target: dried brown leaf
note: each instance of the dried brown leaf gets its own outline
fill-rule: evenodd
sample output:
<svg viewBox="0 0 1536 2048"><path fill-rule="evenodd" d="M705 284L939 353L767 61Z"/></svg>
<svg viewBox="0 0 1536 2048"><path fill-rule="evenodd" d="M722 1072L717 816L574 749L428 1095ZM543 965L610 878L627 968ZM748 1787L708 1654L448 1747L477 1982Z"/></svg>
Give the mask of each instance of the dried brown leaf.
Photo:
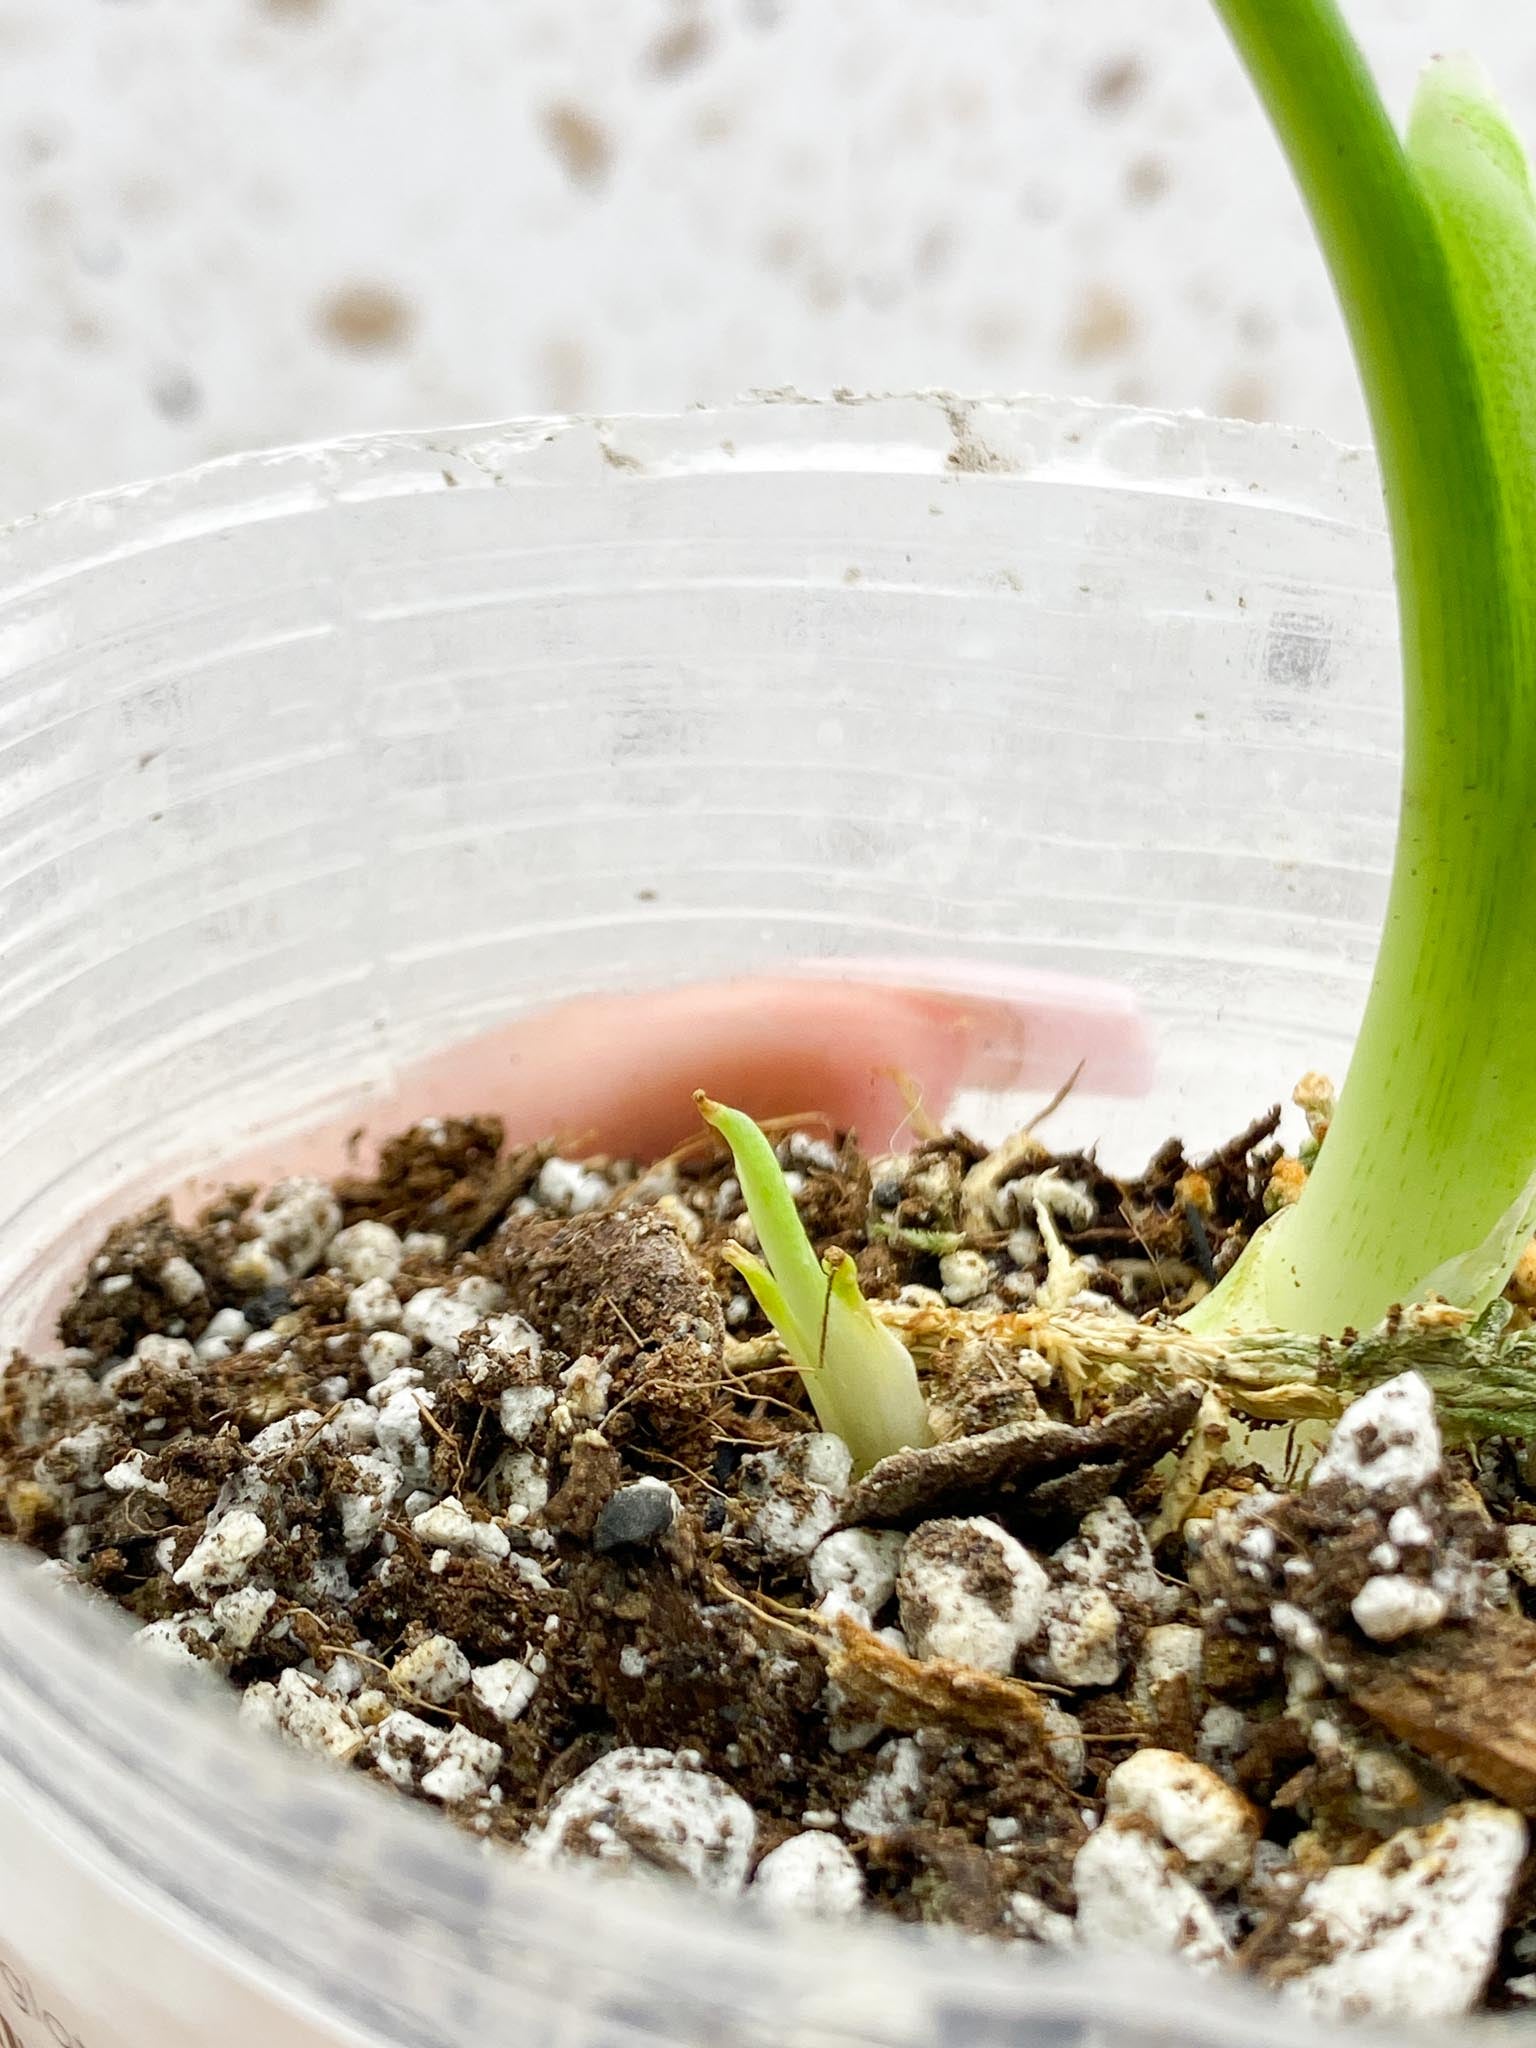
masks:
<svg viewBox="0 0 1536 2048"><path fill-rule="evenodd" d="M838 1615L831 1626L836 1646L826 1650L828 1674L852 1704L892 1728L912 1733L937 1725L1002 1736L1028 1735L1032 1741L1044 1741L1044 1720L1040 1698L1027 1684L941 1658L920 1662L897 1650L846 1615Z"/></svg>
<svg viewBox="0 0 1536 2048"><path fill-rule="evenodd" d="M1536 1624L1514 1614L1490 1613L1469 1628L1447 1628L1389 1651L1341 1653L1344 1688L1353 1703L1393 1735L1463 1779L1481 1787L1521 1812L1536 1813Z"/></svg>
<svg viewBox="0 0 1536 2048"><path fill-rule="evenodd" d="M897 1524L919 1515L960 1512L971 1506L1027 1517L1032 1505L1053 1516L1070 1508L1081 1513L1171 1450L1193 1425L1205 1389L1192 1381L1150 1391L1089 1424L1075 1425L1040 1416L928 1447L904 1450L878 1462L858 1483L844 1502L843 1519L849 1526Z"/></svg>

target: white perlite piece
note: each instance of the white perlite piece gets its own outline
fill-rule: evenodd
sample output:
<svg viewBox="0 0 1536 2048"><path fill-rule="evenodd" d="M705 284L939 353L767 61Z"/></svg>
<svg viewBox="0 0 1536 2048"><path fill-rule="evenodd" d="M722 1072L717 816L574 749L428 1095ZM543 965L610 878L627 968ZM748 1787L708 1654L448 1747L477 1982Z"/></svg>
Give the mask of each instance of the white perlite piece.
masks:
<svg viewBox="0 0 1536 2048"><path fill-rule="evenodd" d="M345 1310L346 1319L351 1325L368 1333L397 1329L402 1321L404 1310L390 1281L382 1277L373 1277L355 1286L348 1295ZM411 1355L407 1346L405 1357Z"/></svg>
<svg viewBox="0 0 1536 2048"><path fill-rule="evenodd" d="M1077 1231L1089 1228L1098 1216L1097 1205L1087 1187L1079 1182L1064 1178L1055 1167L1039 1173L1023 1175L1004 1182L992 1197L993 1213L1000 1222L1018 1221L1027 1225L1035 1220L1036 1204L1043 1206L1064 1230Z"/></svg>
<svg viewBox="0 0 1536 2048"><path fill-rule="evenodd" d="M1153 1617L1162 1618L1172 1611L1177 1601L1177 1590L1163 1581L1157 1571L1145 1533L1123 1500L1111 1496L1084 1518L1079 1533L1054 1554L1065 1578L1079 1584L1102 1586L1117 1605L1133 1601Z"/></svg>
<svg viewBox="0 0 1536 2048"><path fill-rule="evenodd" d="M1432 1826L1400 1831L1359 1864L1334 1866L1305 1887L1293 1931L1299 1942L1316 1937L1327 1951L1317 1966L1284 1984L1283 1992L1318 2016L1431 2023L1459 2017L1474 2006L1496 1959L1508 1898L1526 1851L1526 1828L1519 1815L1490 1802L1471 1802L1451 1808Z"/></svg>
<svg viewBox="0 0 1536 2048"><path fill-rule="evenodd" d="M1088 1947L1177 1955L1194 1968L1207 1972L1230 1961L1230 1949L1211 1906L1175 1866L1174 1853L1133 1817L1109 1815L1088 1838L1074 1859L1078 1939Z"/></svg>
<svg viewBox="0 0 1536 2048"><path fill-rule="evenodd" d="M285 1284L289 1277L287 1268L259 1236L238 1244L225 1262L226 1277L235 1290L248 1294L256 1294ZM257 1331L254 1337L259 1338L268 1333Z"/></svg>
<svg viewBox="0 0 1536 2048"><path fill-rule="evenodd" d="M786 1468L795 1471L809 1484L840 1496L847 1491L852 1475L852 1455L842 1437L826 1432L812 1432L796 1438L783 1452Z"/></svg>
<svg viewBox="0 0 1536 2048"><path fill-rule="evenodd" d="M1082 1724L1056 1700L1047 1696L1040 1700L1046 1751L1053 1761L1060 1776L1070 1785L1080 1785L1086 1774L1087 1754Z"/></svg>
<svg viewBox="0 0 1536 2048"><path fill-rule="evenodd" d="M982 1252L964 1248L942 1255L939 1264L942 1295L947 1303L958 1306L973 1302L990 1288L993 1276L990 1262Z"/></svg>
<svg viewBox="0 0 1536 2048"><path fill-rule="evenodd" d="M1147 1630L1136 1662L1131 1689L1132 1702L1145 1714L1153 1714L1165 1689L1185 1682L1193 1696L1200 1683L1204 1659L1203 1631L1196 1625L1165 1622Z"/></svg>
<svg viewBox="0 0 1536 2048"><path fill-rule="evenodd" d="M364 1690L364 1668L356 1658L343 1653L331 1656L324 1670L309 1671L306 1666L306 1675L312 1676L321 1690L333 1697L352 1700Z"/></svg>
<svg viewBox="0 0 1536 2048"><path fill-rule="evenodd" d="M1144 1531L1123 1501L1113 1496L1084 1518L1080 1531L1055 1554L1063 1579L1049 1594L1043 1614L1043 1638L1030 1659L1030 1668L1041 1678L1073 1688L1106 1686L1115 1682L1121 1670L1122 1600L1154 1616L1166 1614L1178 1596L1158 1575Z"/></svg>
<svg viewBox="0 0 1536 2048"><path fill-rule="evenodd" d="M499 1561L510 1555L510 1540L504 1531L491 1522L474 1520L457 1497L451 1496L412 1518L412 1531L423 1545L461 1554L477 1554Z"/></svg>
<svg viewBox="0 0 1536 2048"><path fill-rule="evenodd" d="M251 1439L247 1448L252 1459L257 1462L281 1462L303 1442L305 1438L318 1431L321 1415L309 1410L301 1410L280 1418L262 1429Z"/></svg>
<svg viewBox="0 0 1536 2048"><path fill-rule="evenodd" d="M398 1465L386 1458L365 1453L351 1455L348 1463L355 1487L337 1495L344 1549L351 1556L366 1548L379 1532L400 1491L403 1479Z"/></svg>
<svg viewBox="0 0 1536 2048"><path fill-rule="evenodd" d="M822 1172L833 1172L837 1170L839 1156L836 1148L825 1139L812 1137L808 1133L797 1131L789 1136L782 1148L782 1163L788 1166L796 1166Z"/></svg>
<svg viewBox="0 0 1536 2048"><path fill-rule="evenodd" d="M164 1262L157 1277L161 1289L176 1306L185 1308L205 1294L206 1286L202 1276L194 1265L183 1256L175 1255Z"/></svg>
<svg viewBox="0 0 1536 2048"><path fill-rule="evenodd" d="M169 1499L169 1486L164 1480L151 1480L144 1471L145 1451L136 1448L102 1475L102 1483L109 1492L124 1494L142 1491L161 1499Z"/></svg>
<svg viewBox="0 0 1536 2048"><path fill-rule="evenodd" d="M1426 1548L1434 1544L1434 1532L1420 1510L1410 1504L1394 1510L1389 1520L1387 1531L1390 1542L1401 1549Z"/></svg>
<svg viewBox="0 0 1536 2048"><path fill-rule="evenodd" d="M510 1388L500 1395L498 1412L502 1429L510 1442L516 1445L525 1445L553 1410L555 1396L552 1388L536 1386Z"/></svg>
<svg viewBox="0 0 1536 2048"><path fill-rule="evenodd" d="M533 1861L547 1864L563 1858L590 1858L610 1868L627 1870L638 1876L667 1873L688 1879L703 1890L728 1897L740 1893L745 1884L757 1827L753 1809L719 1779L704 1769L695 1752L633 1747L619 1749L588 1768L557 1796L542 1826L530 1831L525 1845Z"/></svg>
<svg viewBox="0 0 1536 2048"><path fill-rule="evenodd" d="M830 1532L838 1518L838 1502L848 1489L852 1471L851 1453L841 1437L814 1431L794 1438L780 1448L748 1456L741 1461L740 1482L744 1497L757 1500L750 1533L771 1558L782 1561L807 1557Z"/></svg>
<svg viewBox="0 0 1536 2048"><path fill-rule="evenodd" d="M1331 1479L1341 1479L1376 1493L1411 1492L1432 1483L1441 1468L1442 1446L1432 1392L1421 1375L1409 1371L1377 1386L1355 1400L1338 1420L1325 1451L1313 1469L1310 1484L1315 1486Z"/></svg>
<svg viewBox="0 0 1536 2048"><path fill-rule="evenodd" d="M809 1573L812 1586L826 1605L826 1596L840 1593L868 1626L894 1596L905 1535L900 1531L858 1529L841 1530L823 1539L811 1556Z"/></svg>
<svg viewBox="0 0 1536 2048"><path fill-rule="evenodd" d="M190 1372L195 1366L196 1356L192 1345L184 1339L167 1337L156 1332L140 1338L134 1348L133 1357L136 1362L173 1374Z"/></svg>
<svg viewBox="0 0 1536 2048"><path fill-rule="evenodd" d="M377 1439L377 1413L367 1402L344 1394L347 1383L344 1379L341 1384L343 1392L337 1396L335 1412L319 1433L324 1441L347 1453L369 1449Z"/></svg>
<svg viewBox="0 0 1536 2048"><path fill-rule="evenodd" d="M413 1341L402 1333L393 1331L377 1331L366 1336L360 1348L359 1356L374 1391L400 1370L410 1365L414 1350Z"/></svg>
<svg viewBox="0 0 1536 2048"><path fill-rule="evenodd" d="M878 1753L872 1775L843 1809L843 1824L856 1834L879 1835L909 1825L917 1818L925 1776L924 1759L918 1742L904 1736L887 1743Z"/></svg>
<svg viewBox="0 0 1536 2048"><path fill-rule="evenodd" d="M223 1308L213 1315L194 1347L197 1358L206 1363L217 1363L231 1356L251 1333L251 1325L242 1312L233 1308Z"/></svg>
<svg viewBox="0 0 1536 2048"><path fill-rule="evenodd" d="M1042 1645L1029 1656L1030 1669L1040 1678L1072 1689L1111 1686L1121 1672L1120 1612L1102 1587L1068 1582L1051 1590L1044 1608Z"/></svg>
<svg viewBox="0 0 1536 2048"><path fill-rule="evenodd" d="M529 1664L510 1658L473 1670L470 1679L471 1688L487 1710L509 1725L519 1719L533 1699L539 1683L538 1674Z"/></svg>
<svg viewBox="0 0 1536 2048"><path fill-rule="evenodd" d="M860 1911L866 1890L861 1869L847 1846L836 1837L822 1832L807 1832L790 1837L761 1860L754 1877L751 1897L774 1913L789 1916L808 1913L820 1919L848 1917Z"/></svg>
<svg viewBox="0 0 1536 2048"><path fill-rule="evenodd" d="M486 1320L483 1332L473 1348L473 1356L493 1362L507 1363L524 1356L536 1362L542 1355L543 1341L537 1330L522 1315L515 1313L491 1314Z"/></svg>
<svg viewBox="0 0 1536 2048"><path fill-rule="evenodd" d="M1536 1585L1536 1524L1516 1524L1508 1527L1505 1532L1507 1560L1510 1568L1523 1583L1529 1586Z"/></svg>
<svg viewBox="0 0 1536 2048"><path fill-rule="evenodd" d="M450 1289L438 1286L418 1290L403 1306L402 1326L405 1333L457 1355L464 1335L505 1303L505 1289L488 1279L472 1276Z"/></svg>
<svg viewBox="0 0 1536 2048"><path fill-rule="evenodd" d="M444 1635L436 1634L428 1637L393 1663L391 1676L398 1688L434 1705L443 1705L470 1682L471 1664L456 1643Z"/></svg>
<svg viewBox="0 0 1536 2048"><path fill-rule="evenodd" d="M834 1682L829 1682L822 1697L827 1720L827 1737L830 1748L836 1755L844 1755L869 1747L884 1731L884 1721L857 1718L857 1712L844 1692Z"/></svg>
<svg viewBox="0 0 1536 2048"><path fill-rule="evenodd" d="M872 1617L847 1586L835 1586L820 1598L815 1607L816 1614L827 1623L831 1623L841 1616L845 1616L861 1627L872 1627Z"/></svg>
<svg viewBox="0 0 1536 2048"><path fill-rule="evenodd" d="M1274 1559L1277 1546L1273 1530L1261 1523L1248 1529L1236 1542L1235 1551L1241 1558L1258 1565L1267 1565ZM1257 1576L1268 1577L1262 1573Z"/></svg>
<svg viewBox="0 0 1536 2048"><path fill-rule="evenodd" d="M1033 1222L1020 1224L1010 1235L1006 1246L1007 1254L1015 1266L1022 1269L1032 1269L1044 1252L1043 1240ZM1028 1274L1030 1285L1034 1285L1032 1274Z"/></svg>
<svg viewBox="0 0 1536 2048"><path fill-rule="evenodd" d="M379 1772L402 1790L418 1789L426 1796L448 1806L486 1794L501 1767L503 1752L497 1744L476 1736L461 1725L447 1731L433 1726L407 1711L397 1709L377 1724L368 1740L370 1759Z"/></svg>
<svg viewBox="0 0 1536 2048"><path fill-rule="evenodd" d="M1305 1657L1316 1658L1321 1656L1326 1646L1321 1628L1305 1611L1289 1601L1279 1601L1272 1604L1270 1611L1271 1626L1281 1641Z"/></svg>
<svg viewBox="0 0 1536 2048"><path fill-rule="evenodd" d="M291 1668L283 1672L275 1685L263 1682L249 1687L241 1698L241 1718L254 1725L272 1728L311 1754L342 1764L350 1762L366 1744L367 1736L348 1704L321 1691L308 1676Z"/></svg>
<svg viewBox="0 0 1536 2048"><path fill-rule="evenodd" d="M394 1463L413 1485L420 1486L430 1475L430 1451L424 1441L423 1409L435 1406L434 1397L417 1388L403 1388L379 1404L376 1432L379 1454Z"/></svg>
<svg viewBox="0 0 1536 2048"><path fill-rule="evenodd" d="M216 1628L210 1617L203 1615L186 1615L152 1622L137 1631L132 1640L133 1647L171 1665L211 1674L222 1670L222 1664L199 1655L198 1644L215 1647Z"/></svg>
<svg viewBox="0 0 1536 2048"><path fill-rule="evenodd" d="M402 1322L404 1333L428 1344L441 1346L457 1355L461 1338L480 1319L468 1304L454 1301L446 1287L434 1286L418 1290L403 1303Z"/></svg>
<svg viewBox="0 0 1536 2048"><path fill-rule="evenodd" d="M421 1776L420 1789L425 1795L445 1805L454 1805L483 1796L489 1791L501 1767L504 1753L499 1745L473 1734L462 1725L449 1731L440 1758Z"/></svg>
<svg viewBox="0 0 1536 2048"><path fill-rule="evenodd" d="M366 1400L381 1412L404 1393L421 1391L425 1384L425 1375L421 1368L409 1363L402 1363L372 1382ZM374 1339L368 1339L362 1348L365 1354ZM422 1398L430 1403L432 1397L423 1394ZM401 1338L397 1340L408 1344L409 1340Z"/></svg>
<svg viewBox="0 0 1536 2048"><path fill-rule="evenodd" d="M1351 1614L1363 1633L1375 1641L1390 1642L1440 1625L1448 1612L1446 1599L1434 1588L1400 1574L1379 1574L1366 1580L1351 1602Z"/></svg>
<svg viewBox="0 0 1536 2048"><path fill-rule="evenodd" d="M1107 1812L1143 1814L1168 1844L1181 1853L1193 1879L1225 1890L1237 1884L1248 1874L1260 1828L1260 1816L1247 1800L1210 1769L1174 1751L1148 1748L1129 1756L1110 1773L1105 1789Z"/></svg>
<svg viewBox="0 0 1536 2048"><path fill-rule="evenodd" d="M211 1614L222 1648L232 1656L242 1654L252 1646L276 1603L275 1591L246 1587L222 1596L212 1605Z"/></svg>
<svg viewBox="0 0 1536 2048"><path fill-rule="evenodd" d="M404 1257L422 1259L438 1265L447 1258L448 1246L446 1237L441 1233L412 1231L405 1234L402 1240L402 1249Z"/></svg>
<svg viewBox="0 0 1536 2048"><path fill-rule="evenodd" d="M364 1220L338 1232L329 1247L329 1264L354 1283L363 1284L375 1280L392 1281L399 1270L403 1255L401 1239L391 1227L380 1221Z"/></svg>
<svg viewBox="0 0 1536 2048"><path fill-rule="evenodd" d="M246 1509L234 1509L201 1537L183 1564L174 1574L174 1582L192 1590L200 1598L208 1598L213 1588L233 1586L245 1578L252 1563L268 1541L268 1529L259 1516Z"/></svg>
<svg viewBox="0 0 1536 2048"><path fill-rule="evenodd" d="M541 1204L562 1214L574 1215L584 1213L605 1201L613 1191L608 1181L600 1174L583 1168L580 1164L557 1156L546 1161L540 1171L534 1192Z"/></svg>
<svg viewBox="0 0 1536 2048"><path fill-rule="evenodd" d="M459 1304L474 1308L483 1320L496 1316L503 1310L506 1300L506 1289L502 1284L484 1275L472 1274L454 1284L450 1297Z"/></svg>
<svg viewBox="0 0 1536 2048"><path fill-rule="evenodd" d="M1064 1949L1073 1947L1077 1940L1077 1927L1071 1917L1051 1908L1032 1894L1016 1891L1009 1896L1006 1908L1007 1918L1012 1930L1022 1937L1051 1948Z"/></svg>
<svg viewBox="0 0 1536 2048"><path fill-rule="evenodd" d="M299 1177L277 1182L247 1213L247 1221L254 1227L258 1239L281 1265L284 1278L297 1279L312 1271L341 1226L341 1211L329 1187L318 1179Z"/></svg>
<svg viewBox="0 0 1536 2048"><path fill-rule="evenodd" d="M545 1463L531 1451L509 1449L499 1458L488 1479L486 1489L487 1495L500 1509L506 1520L516 1526L521 1526L543 1509L550 1497Z"/></svg>
<svg viewBox="0 0 1536 2048"><path fill-rule="evenodd" d="M1050 1587L1043 1567L1018 1541L995 1524L980 1518L932 1520L917 1527L903 1549L897 1585L901 1622L915 1658L945 1658L994 1673L1010 1673L1020 1649L1038 1633Z"/></svg>
<svg viewBox="0 0 1536 2048"><path fill-rule="evenodd" d="M340 1606L349 1606L356 1596L356 1591L350 1581L343 1560L337 1557L322 1557L317 1559L308 1577L306 1599L328 1600Z"/></svg>

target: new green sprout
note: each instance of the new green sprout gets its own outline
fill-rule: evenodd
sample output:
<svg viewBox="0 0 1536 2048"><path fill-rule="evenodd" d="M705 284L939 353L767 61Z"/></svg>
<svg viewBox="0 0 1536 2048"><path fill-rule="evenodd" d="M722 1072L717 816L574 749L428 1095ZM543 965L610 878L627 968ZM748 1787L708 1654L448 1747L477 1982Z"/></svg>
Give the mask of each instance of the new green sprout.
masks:
<svg viewBox="0 0 1536 2048"><path fill-rule="evenodd" d="M1222 1286L1187 1319L1203 1330L1260 1325L1327 1332L1370 1327L1392 1306L1436 1293L1473 1310L1498 1295L1536 1219L1536 1048L1528 1022L1536 986L1536 216L1523 151L1478 72L1465 61L1437 61L1425 73L1403 143L1385 113L1364 62L1332 0L1215 0L1291 161L1336 283L1371 415L1393 543L1401 629L1405 719L1400 825L1386 920L1368 1004L1338 1108L1300 1201L1268 1224Z"/></svg>
<svg viewBox="0 0 1536 2048"><path fill-rule="evenodd" d="M859 1473L898 1449L930 1444L932 1437L913 1359L899 1338L877 1321L861 1293L853 1260L838 1249L817 1260L772 1147L756 1123L743 1113L711 1101L702 1092L695 1096L701 1115L728 1143L763 1258L735 1244L727 1252L801 1375L821 1426L847 1442Z"/></svg>

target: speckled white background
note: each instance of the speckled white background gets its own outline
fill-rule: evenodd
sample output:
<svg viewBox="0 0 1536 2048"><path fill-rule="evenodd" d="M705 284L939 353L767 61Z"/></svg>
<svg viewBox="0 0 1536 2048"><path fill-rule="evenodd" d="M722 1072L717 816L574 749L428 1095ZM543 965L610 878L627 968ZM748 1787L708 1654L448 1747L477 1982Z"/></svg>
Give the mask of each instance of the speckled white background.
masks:
<svg viewBox="0 0 1536 2048"><path fill-rule="evenodd" d="M0 513L250 445L345 431L558 409L667 408L761 386L1047 390L1295 420L1359 438L1364 426L1337 317L1280 160L1204 0L0 0ZM1536 130L1536 21L1512 0L1352 0L1351 12L1400 111L1421 55L1447 43L1475 47Z"/></svg>

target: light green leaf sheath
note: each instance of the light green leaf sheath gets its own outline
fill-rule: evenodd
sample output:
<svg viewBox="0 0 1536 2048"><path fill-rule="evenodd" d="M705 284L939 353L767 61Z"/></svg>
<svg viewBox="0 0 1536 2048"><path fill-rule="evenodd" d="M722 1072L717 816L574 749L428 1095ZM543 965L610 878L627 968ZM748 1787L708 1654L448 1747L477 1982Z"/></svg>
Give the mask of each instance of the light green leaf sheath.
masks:
<svg viewBox="0 0 1536 2048"><path fill-rule="evenodd" d="M1372 1326L1390 1307L1435 1292L1474 1309L1499 1293L1536 1215L1536 644L1536 212L1522 150L1476 70L1464 61L1436 62L1422 80L1405 148L1387 119L1362 58L1331 0L1215 0L1288 154L1334 277L1372 417L1395 553L1404 669L1405 750L1398 843L1382 946L1346 1086L1302 1199L1263 1230L1225 1283L1185 1320L1206 1331L1260 1324L1325 1333Z"/></svg>
<svg viewBox="0 0 1536 2048"><path fill-rule="evenodd" d="M751 1118L699 1094L695 1098L701 1114L728 1142L763 1257L762 1261L736 1246L730 1256L800 1372L821 1426L845 1439L859 1473L898 1449L931 1443L932 1436L912 1357L898 1337L876 1320L859 1290L854 1262L835 1250L822 1265L812 1248L770 1142Z"/></svg>

